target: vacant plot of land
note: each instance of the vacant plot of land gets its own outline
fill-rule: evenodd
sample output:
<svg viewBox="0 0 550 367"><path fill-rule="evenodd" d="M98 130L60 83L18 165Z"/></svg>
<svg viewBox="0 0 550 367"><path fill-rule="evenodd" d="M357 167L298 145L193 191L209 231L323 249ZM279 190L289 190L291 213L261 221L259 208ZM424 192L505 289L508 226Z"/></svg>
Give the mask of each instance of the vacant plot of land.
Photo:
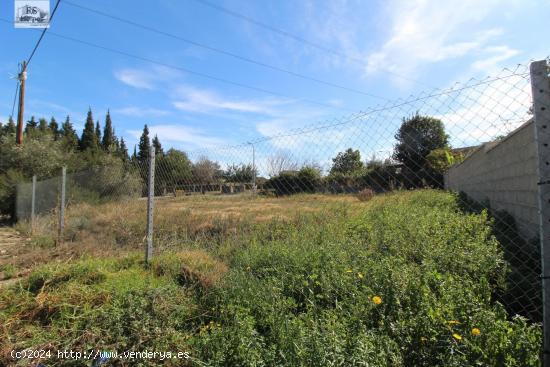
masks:
<svg viewBox="0 0 550 367"><path fill-rule="evenodd" d="M170 350L190 352L190 360L163 361L164 365L253 366L539 366L540 325L509 313L495 299L495 295L506 291L507 266L499 242L492 236L491 223L486 214L464 214L451 194L428 190L377 196L365 204L348 197L302 196L279 199L220 197L162 199L157 202L156 256L150 268L143 267L141 245L144 220L144 202L115 203L99 206L82 205L69 209L71 221L66 246L102 255L101 259L89 257L42 266L16 286L0 293L0 336L1 364L14 365L7 351L27 348L129 350ZM66 360L43 361L49 366L71 364ZM141 361L143 365L159 365L159 361ZM44 229L37 238L47 238L48 232Z"/></svg>

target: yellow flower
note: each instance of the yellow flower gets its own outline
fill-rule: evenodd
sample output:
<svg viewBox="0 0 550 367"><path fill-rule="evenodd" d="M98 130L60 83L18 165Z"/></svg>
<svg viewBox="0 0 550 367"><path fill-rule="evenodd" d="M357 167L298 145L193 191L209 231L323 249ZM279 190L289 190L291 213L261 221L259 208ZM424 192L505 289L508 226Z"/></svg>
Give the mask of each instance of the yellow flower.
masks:
<svg viewBox="0 0 550 367"><path fill-rule="evenodd" d="M448 324L452 326L453 325L461 324L460 323L460 322L455 320L451 320L447 322Z"/></svg>
<svg viewBox="0 0 550 367"><path fill-rule="evenodd" d="M249 265L246 269L248 271L252 270L251 269Z"/></svg>
<svg viewBox="0 0 550 367"><path fill-rule="evenodd" d="M477 336L481 334L481 331L477 328L473 328L471 331L471 332L473 336Z"/></svg>
<svg viewBox="0 0 550 367"><path fill-rule="evenodd" d="M358 274L357 272L357 276L360 280L361 279L363 278L363 274L359 272Z"/></svg>
<svg viewBox="0 0 550 367"><path fill-rule="evenodd" d="M426 337L422 337L419 339L423 342L426 342L427 341Z"/></svg>
<svg viewBox="0 0 550 367"><path fill-rule="evenodd" d="M375 305L380 305L382 302L382 298L378 296L373 296L372 299L373 303L377 304Z"/></svg>
<svg viewBox="0 0 550 367"><path fill-rule="evenodd" d="M346 269L346 273L351 273L354 271L352 269L348 269L347 271Z"/></svg>
<svg viewBox="0 0 550 367"><path fill-rule="evenodd" d="M452 334L453 338L454 338L459 341L462 340L462 336L456 333L454 333Z"/></svg>

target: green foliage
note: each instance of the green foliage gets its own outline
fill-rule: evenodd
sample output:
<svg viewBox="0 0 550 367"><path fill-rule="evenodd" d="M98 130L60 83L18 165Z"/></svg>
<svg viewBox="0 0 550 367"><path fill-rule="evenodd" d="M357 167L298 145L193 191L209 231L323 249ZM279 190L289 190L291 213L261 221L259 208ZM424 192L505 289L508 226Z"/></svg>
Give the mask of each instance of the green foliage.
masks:
<svg viewBox="0 0 550 367"><path fill-rule="evenodd" d="M273 189L277 195L287 195L307 192L314 193L321 183L321 174L318 168L311 166L304 166L298 171L283 171L278 175L271 178L266 183L267 187Z"/></svg>
<svg viewBox="0 0 550 367"><path fill-rule="evenodd" d="M115 143L116 139L113 128L110 113L108 110L107 112L103 134L103 137L101 143L103 150L109 152L113 152L117 149Z"/></svg>
<svg viewBox="0 0 550 367"><path fill-rule="evenodd" d="M21 171L14 169L8 169L0 175L0 213L9 215L15 218L15 206L16 188L17 184L24 182L25 178Z"/></svg>
<svg viewBox="0 0 550 367"><path fill-rule="evenodd" d="M240 165L231 165L224 171L223 175L224 179L228 182L243 183L252 183L255 173L255 171L251 164L242 164Z"/></svg>
<svg viewBox="0 0 550 367"><path fill-rule="evenodd" d="M430 168L436 172L441 174L446 172L452 165L462 162L464 158L462 154L458 153L456 154L452 152L452 150L447 147L439 148L432 151L426 156L426 160Z"/></svg>
<svg viewBox="0 0 550 367"><path fill-rule="evenodd" d="M404 118L400 128L395 136L397 143L394 153L394 158L403 164L408 169L414 172L419 170L425 166L425 160L427 155L433 150L446 147L448 144L448 136L444 130L444 126L441 120L426 116L421 116L418 113L408 118Z"/></svg>
<svg viewBox="0 0 550 367"><path fill-rule="evenodd" d="M80 150L84 151L86 150L90 150L94 151L98 149L99 141L95 131L94 122L92 112L90 108L88 111L86 120L83 131L80 141Z"/></svg>
<svg viewBox="0 0 550 367"><path fill-rule="evenodd" d="M463 213L455 195L431 190L416 190L376 196L363 205L362 213L350 213L345 206L299 216L292 220L278 220L254 225L238 239L228 235L213 251L230 266L230 270L206 252L198 250L167 253L155 258L148 271L138 259L143 255L119 259L97 260L86 259L70 264L47 266L36 271L20 285L0 293L0 346L4 350L20 350L38 345L60 348L69 345L74 349L106 348L110 350L170 349L188 351L193 359L206 366L366 366L396 367L415 366L489 366L493 367L538 366L542 335L540 325L510 314L493 297L496 290L503 289L508 267L486 211ZM49 361L48 365L67 365L68 361ZM143 365L158 365L159 360L148 360Z"/></svg>
<svg viewBox="0 0 550 367"><path fill-rule="evenodd" d="M142 164L147 162L149 155L150 144L149 131L147 125L144 125L143 131L138 145L137 161Z"/></svg>
<svg viewBox="0 0 550 367"><path fill-rule="evenodd" d="M160 140L156 134L152 141L152 145L155 149L155 153L156 157L159 157L165 154L164 153Z"/></svg>
<svg viewBox="0 0 550 367"><path fill-rule="evenodd" d="M350 148L344 152L340 152L333 160L333 164L329 174L333 175L336 174L351 175L355 175L360 174L364 167L363 161L362 163L359 150L354 150Z"/></svg>
<svg viewBox="0 0 550 367"><path fill-rule="evenodd" d="M79 145L79 140L75 130L70 120L68 115L61 128L60 135L64 146L67 151L73 151L77 149Z"/></svg>
<svg viewBox="0 0 550 367"><path fill-rule="evenodd" d="M429 191L375 197L370 203L364 216L349 223L345 216L325 213L293 226L273 223L267 231L269 237L259 236L251 245L235 254L232 264L234 269L223 288L217 289L207 297L206 307L215 307L214 328L199 335L195 344L202 360L211 365L361 366L366 364L376 366L538 366L541 332L538 325L531 325L519 317L509 318L503 307L491 299L493 290L502 286L506 267L498 242L491 235L490 223L485 213L474 215L461 215L453 195ZM474 328L479 329L480 335L471 334Z"/></svg>
<svg viewBox="0 0 550 367"><path fill-rule="evenodd" d="M193 166L192 170L194 182L202 184L207 184L215 182L222 177L223 173L218 163L214 161L210 160L206 157L200 157L196 163Z"/></svg>
<svg viewBox="0 0 550 367"><path fill-rule="evenodd" d="M48 126L48 129L54 138L54 140L56 140L58 139L60 134L59 127L59 126L55 118L53 117L52 117Z"/></svg>

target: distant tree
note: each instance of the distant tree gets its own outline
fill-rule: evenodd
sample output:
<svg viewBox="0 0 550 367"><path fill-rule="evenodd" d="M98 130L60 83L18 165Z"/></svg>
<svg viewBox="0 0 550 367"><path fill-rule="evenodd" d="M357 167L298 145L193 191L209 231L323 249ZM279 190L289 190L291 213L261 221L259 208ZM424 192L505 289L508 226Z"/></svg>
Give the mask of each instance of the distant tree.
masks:
<svg viewBox="0 0 550 367"><path fill-rule="evenodd" d="M32 131L36 130L38 126L38 122L36 121L34 116L31 116L31 119L27 121L25 128L25 130L24 130L26 134L30 134Z"/></svg>
<svg viewBox="0 0 550 367"><path fill-rule="evenodd" d="M77 134L70 120L70 116L67 116L65 121L62 125L60 131L61 139L66 149L70 151L74 151L78 148L79 142Z"/></svg>
<svg viewBox="0 0 550 367"><path fill-rule="evenodd" d="M133 153L131 157L131 161L133 162L137 162L137 158L136 145L134 145L134 148Z"/></svg>
<svg viewBox="0 0 550 367"><path fill-rule="evenodd" d="M101 144L101 140L102 142L101 135L101 129L100 124L98 119L96 122L95 129L95 133L98 145L99 147Z"/></svg>
<svg viewBox="0 0 550 367"><path fill-rule="evenodd" d="M427 116L422 116L417 113L409 118L404 118L401 126L395 136L397 140L397 144L394 149L393 157L404 165L405 168L412 172L420 170L426 167L426 158L430 152L436 149L444 148L448 146L448 135L445 133L444 126L441 120Z"/></svg>
<svg viewBox="0 0 550 367"><path fill-rule="evenodd" d="M152 141L152 144L155 149L155 155L158 156L162 156L164 153L159 139L157 135L155 135Z"/></svg>
<svg viewBox="0 0 550 367"><path fill-rule="evenodd" d="M51 117L50 124L49 122L48 128L51 132L54 138L54 140L58 140L60 133L59 126L55 118L53 117Z"/></svg>
<svg viewBox="0 0 550 367"><path fill-rule="evenodd" d="M89 109L83 131L80 141L80 150L84 151L85 150L97 150L99 142L95 130L93 117L91 109Z"/></svg>
<svg viewBox="0 0 550 367"><path fill-rule="evenodd" d="M48 132L48 123L46 119L44 118L40 118L39 121L38 126L38 130L42 135Z"/></svg>
<svg viewBox="0 0 550 367"><path fill-rule="evenodd" d="M272 156L268 157L267 162L268 174L270 177L274 177L278 175L284 171L293 171L298 169L298 165L292 158L288 153L280 152Z"/></svg>
<svg viewBox="0 0 550 367"><path fill-rule="evenodd" d="M364 167L359 150L354 150L350 148L343 152L339 152L336 157L332 159L333 163L330 172L331 175L336 174L353 175L360 174Z"/></svg>
<svg viewBox="0 0 550 367"><path fill-rule="evenodd" d="M147 126L148 125L144 125L143 131L138 145L137 161L141 163L146 163L149 156L150 141L149 134L149 130Z"/></svg>
<svg viewBox="0 0 550 367"><path fill-rule="evenodd" d="M200 157L198 161L193 165L193 178L197 183L204 184L215 182L221 175L220 165L216 162L212 161L205 157Z"/></svg>
<svg viewBox="0 0 550 367"><path fill-rule="evenodd" d="M115 151L116 145L116 140L109 109L106 116L105 123L103 133L103 137L101 143L103 150L108 151L106 152L111 152Z"/></svg>
<svg viewBox="0 0 550 367"><path fill-rule="evenodd" d="M163 155L159 156L158 164L156 166L156 179L155 186L159 188L160 193L164 194L168 190L172 191L179 184L187 184L191 182L191 179L193 167L192 163L184 152L174 149L170 149Z"/></svg>
<svg viewBox="0 0 550 367"><path fill-rule="evenodd" d="M128 159L128 150L124 140L123 137L121 137L120 142L117 148L117 152L120 157L125 161L129 160Z"/></svg>
<svg viewBox="0 0 550 367"><path fill-rule="evenodd" d="M16 126L12 117L10 116L7 124L4 126L4 130L6 135L11 134L15 135L16 133Z"/></svg>
<svg viewBox="0 0 550 367"><path fill-rule="evenodd" d="M250 183L253 181L255 170L251 164L243 164L239 165L234 165L228 166L228 168L224 171L223 176L228 182L245 183Z"/></svg>

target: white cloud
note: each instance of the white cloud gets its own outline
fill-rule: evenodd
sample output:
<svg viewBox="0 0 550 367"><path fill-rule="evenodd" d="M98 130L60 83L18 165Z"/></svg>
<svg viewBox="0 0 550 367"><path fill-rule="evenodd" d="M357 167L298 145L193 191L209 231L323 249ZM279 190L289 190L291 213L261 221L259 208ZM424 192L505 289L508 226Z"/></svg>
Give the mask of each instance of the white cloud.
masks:
<svg viewBox="0 0 550 367"><path fill-rule="evenodd" d="M173 104L177 109L184 111L206 113L217 111L227 111L253 113L269 114L273 112L272 107L286 103L288 102L280 99L244 100L234 100L228 99L212 91L197 88L189 86L181 86L176 93L177 97Z"/></svg>
<svg viewBox="0 0 550 367"><path fill-rule="evenodd" d="M502 1L492 0L481 1L473 0L422 1L399 0L387 1L387 8L391 31L387 39L382 46L368 55L367 73L373 73L380 69L390 70L402 74L410 74L415 72L419 66L463 56L484 50L492 47L488 43L501 34L502 30L496 28L482 29L478 26L498 8L504 5Z"/></svg>
<svg viewBox="0 0 550 367"><path fill-rule="evenodd" d="M186 149L190 147L199 148L212 148L227 144L227 142L219 138L209 136L204 132L198 129L180 124L162 124L158 125L154 125L148 126L149 130L151 136L157 135L161 141L171 143L184 144ZM138 140L142 133L141 130L128 130L127 132L132 136Z"/></svg>
<svg viewBox="0 0 550 367"><path fill-rule="evenodd" d="M499 63L506 60L519 54L519 51L511 48L505 45L488 47L484 50L492 56L481 59L477 61L472 64L472 68L477 70L481 70L487 73L491 73L499 69Z"/></svg>
<svg viewBox="0 0 550 367"><path fill-rule="evenodd" d="M140 69L130 68L118 70L114 72L115 78L125 84L138 89L152 90L155 89L158 83L171 80L181 75L182 74L166 67L159 66L155 66L148 69Z"/></svg>
<svg viewBox="0 0 550 367"><path fill-rule="evenodd" d="M127 106L129 107L120 108L112 110L113 113L134 117L160 117L165 116L170 114L170 111L160 109L143 107L135 106Z"/></svg>

